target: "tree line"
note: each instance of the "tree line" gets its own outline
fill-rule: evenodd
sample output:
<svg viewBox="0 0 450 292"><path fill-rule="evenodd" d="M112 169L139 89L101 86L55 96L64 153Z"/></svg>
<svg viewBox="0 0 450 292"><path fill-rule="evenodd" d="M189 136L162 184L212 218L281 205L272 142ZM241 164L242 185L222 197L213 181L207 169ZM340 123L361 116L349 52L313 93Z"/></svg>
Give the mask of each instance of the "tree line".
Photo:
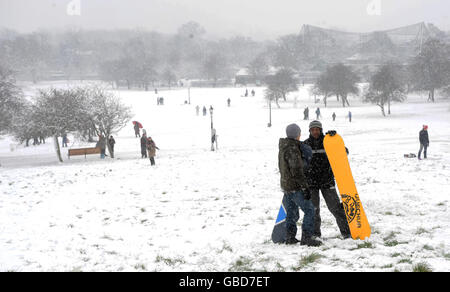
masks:
<svg viewBox="0 0 450 292"><path fill-rule="evenodd" d="M362 95L363 101L373 103L380 107L383 116L387 114L391 114L391 103L404 101L408 93L423 91L428 92L428 101L435 102L435 92L441 90L444 95L450 96L450 45L436 39L429 39L423 46L422 50L408 63L399 64L393 60L387 61L379 66L368 78L368 87L361 89L358 84L362 81L361 75L349 66L339 63L329 66L320 74L310 91L310 95L321 96L325 107L329 98L334 95L337 100L341 102L343 107L350 106L348 95ZM286 95L290 92L297 91L299 81L293 69L287 68L282 68L272 77L267 80L266 99L275 101L279 107L278 100L282 99L286 100Z"/></svg>
<svg viewBox="0 0 450 292"><path fill-rule="evenodd" d="M42 30L24 34L8 30L0 30L0 64L4 67L12 69L15 76L20 79L31 80L35 82L48 78L71 79L81 80L93 78L110 82L115 86L148 89L156 84L167 86L176 85L179 79L207 79L215 82L222 78L231 79L239 68L247 65L254 57L266 48L266 42L259 42L247 37L240 36L218 39L207 37L205 29L196 22L189 22L179 27L174 34L165 34L154 31L140 30L69 30L62 32L51 32Z"/></svg>

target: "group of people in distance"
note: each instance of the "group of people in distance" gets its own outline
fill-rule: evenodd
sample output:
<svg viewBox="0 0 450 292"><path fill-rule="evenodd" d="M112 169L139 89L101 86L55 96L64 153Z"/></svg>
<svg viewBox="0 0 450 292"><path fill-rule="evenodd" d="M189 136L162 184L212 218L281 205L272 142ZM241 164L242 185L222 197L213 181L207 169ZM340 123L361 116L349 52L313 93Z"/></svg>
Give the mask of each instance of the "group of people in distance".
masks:
<svg viewBox="0 0 450 292"><path fill-rule="evenodd" d="M309 120L309 107L306 107L303 112L303 120ZM316 120L318 120L321 118L322 118L321 112L319 107L318 106L315 112L316 114ZM352 122L352 113L350 110L347 115L347 120L348 118L349 122ZM337 116L335 112L333 112L332 117L332 118L334 122Z"/></svg>

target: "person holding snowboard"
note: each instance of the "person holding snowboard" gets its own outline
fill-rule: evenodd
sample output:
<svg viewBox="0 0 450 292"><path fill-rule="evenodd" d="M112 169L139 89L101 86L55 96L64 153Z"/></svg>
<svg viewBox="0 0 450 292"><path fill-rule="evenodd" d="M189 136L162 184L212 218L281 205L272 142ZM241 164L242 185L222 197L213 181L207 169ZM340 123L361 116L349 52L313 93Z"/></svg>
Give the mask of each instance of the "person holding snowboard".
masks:
<svg viewBox="0 0 450 292"><path fill-rule="evenodd" d="M154 158L156 153L156 149L160 150L159 149L156 145L154 141L153 141L151 137L148 137L147 142L147 147L148 155L150 159L151 164L152 166L155 165L155 161Z"/></svg>
<svg viewBox="0 0 450 292"><path fill-rule="evenodd" d="M290 124L286 129L287 138L280 138L279 143L279 153L278 158L280 174L280 182L284 195L283 200L286 200L286 223L287 233L286 244L297 244L299 241L301 245L314 246L320 246L321 242L312 238L314 230L314 207L311 201L311 194L303 168L301 144L300 140L301 130L297 124ZM302 235L300 241L296 239L297 229L297 222L299 218L299 207L304 213L302 228Z"/></svg>
<svg viewBox="0 0 450 292"><path fill-rule="evenodd" d="M146 133L144 133L141 138L140 140L141 152L141 158L147 158L147 138Z"/></svg>
<svg viewBox="0 0 450 292"><path fill-rule="evenodd" d="M423 129L419 132L419 136L420 148L418 154L418 159L421 160L421 155L423 149L424 152L424 159L427 159L427 149L429 146L429 140L428 131L428 127L427 125L423 125Z"/></svg>
<svg viewBox="0 0 450 292"><path fill-rule="evenodd" d="M306 175L311 191L311 200L315 208L314 225L314 236L321 237L320 199L319 192L320 190L328 208L332 214L334 216L341 234L345 238L350 238L350 231L343 206L336 191L334 176L323 145L324 136L321 122L316 120L311 122L309 126L310 136L304 143L310 146L313 154L311 162ZM330 131L326 134L335 135L337 131Z"/></svg>

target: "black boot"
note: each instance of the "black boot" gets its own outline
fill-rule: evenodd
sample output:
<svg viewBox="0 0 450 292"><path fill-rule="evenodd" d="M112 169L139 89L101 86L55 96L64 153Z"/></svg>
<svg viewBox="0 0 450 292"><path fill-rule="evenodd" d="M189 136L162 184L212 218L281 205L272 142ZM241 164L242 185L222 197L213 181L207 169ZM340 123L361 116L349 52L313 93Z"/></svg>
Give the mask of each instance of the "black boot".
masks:
<svg viewBox="0 0 450 292"><path fill-rule="evenodd" d="M286 241L286 244L289 245L294 245L299 243L300 241L294 237L290 237L292 238L288 238Z"/></svg>
<svg viewBox="0 0 450 292"><path fill-rule="evenodd" d="M296 228L287 228L286 241L285 243L288 245L294 245L299 243L300 241L297 239L296 238L297 231Z"/></svg>
<svg viewBox="0 0 450 292"><path fill-rule="evenodd" d="M303 245L312 246L317 247L322 245L322 242L317 240L313 239L311 235L306 234L303 232L302 231L302 236L300 244Z"/></svg>
<svg viewBox="0 0 450 292"><path fill-rule="evenodd" d="M352 238L350 233L345 233L347 234L342 234L343 239L347 239Z"/></svg>

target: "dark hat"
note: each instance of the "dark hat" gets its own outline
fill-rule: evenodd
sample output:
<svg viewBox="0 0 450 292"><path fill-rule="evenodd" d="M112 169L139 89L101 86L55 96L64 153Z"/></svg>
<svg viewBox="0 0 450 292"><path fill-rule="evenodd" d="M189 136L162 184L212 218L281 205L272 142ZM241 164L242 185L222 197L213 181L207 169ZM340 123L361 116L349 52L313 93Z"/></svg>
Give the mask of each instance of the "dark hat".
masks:
<svg viewBox="0 0 450 292"><path fill-rule="evenodd" d="M300 136L301 131L300 127L296 124L291 124L287 126L286 130L286 134L288 138L290 138L295 139Z"/></svg>
<svg viewBox="0 0 450 292"><path fill-rule="evenodd" d="M321 122L316 120L312 121L309 125L309 129L316 128L324 129L322 127L322 126Z"/></svg>

